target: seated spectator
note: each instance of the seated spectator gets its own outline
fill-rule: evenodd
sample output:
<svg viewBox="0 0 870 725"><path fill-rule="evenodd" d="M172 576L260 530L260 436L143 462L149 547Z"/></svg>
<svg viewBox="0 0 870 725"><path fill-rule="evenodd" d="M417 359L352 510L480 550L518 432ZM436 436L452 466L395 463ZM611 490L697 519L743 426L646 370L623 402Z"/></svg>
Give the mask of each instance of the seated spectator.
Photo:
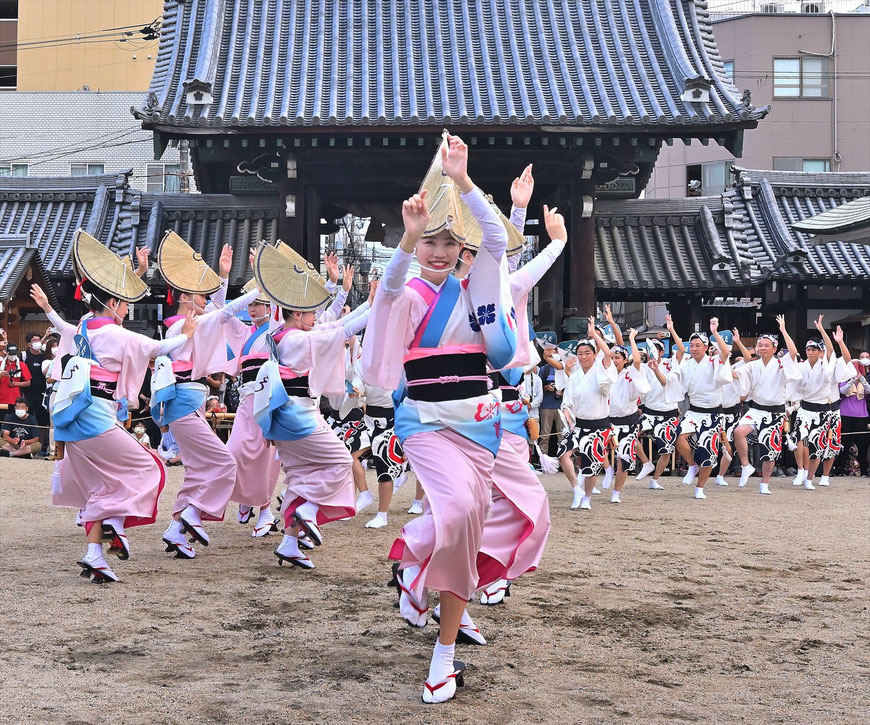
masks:
<svg viewBox="0 0 870 725"><path fill-rule="evenodd" d="M151 442L144 425L142 422L138 422L133 429L134 436L138 442L146 448L151 449Z"/></svg>
<svg viewBox="0 0 870 725"><path fill-rule="evenodd" d="M14 411L6 415L0 433L2 437L2 445L0 445L0 456L9 457L23 457L30 458L41 450L36 419L30 413L27 398L19 397L15 402Z"/></svg>

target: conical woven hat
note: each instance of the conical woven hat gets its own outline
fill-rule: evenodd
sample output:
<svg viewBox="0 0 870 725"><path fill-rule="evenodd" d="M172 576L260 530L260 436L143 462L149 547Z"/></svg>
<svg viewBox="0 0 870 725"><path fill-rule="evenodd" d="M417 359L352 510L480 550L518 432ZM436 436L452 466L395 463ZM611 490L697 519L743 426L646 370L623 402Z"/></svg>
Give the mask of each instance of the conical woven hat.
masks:
<svg viewBox="0 0 870 725"><path fill-rule="evenodd" d="M476 218L465 203L461 201L461 209L466 235L463 246L476 252L482 243L482 230ZM498 214L508 234L508 239L506 253L508 257L521 253L525 245L525 238L520 232L502 213L494 203L491 196L487 196L488 201Z"/></svg>
<svg viewBox="0 0 870 725"><path fill-rule="evenodd" d="M210 294L220 289L222 283L220 278L203 259L200 254L191 247L177 234L170 230L165 233L158 249L157 260L158 268L168 284L181 292L206 295Z"/></svg>
<svg viewBox="0 0 870 725"><path fill-rule="evenodd" d="M257 250L254 260L254 276L259 289L282 308L303 311L315 310L324 305L331 297L325 286L325 281L313 266L288 246L279 242L277 248L263 242Z"/></svg>
<svg viewBox="0 0 870 725"><path fill-rule="evenodd" d="M432 162L420 188L421 193L425 190L427 194L425 201L429 215L429 225L422 236L433 236L444 230L448 231L452 237L461 243L465 240L466 233L460 208L461 202L459 190L453 181L444 173L441 156L441 149L447 143L446 139L447 131L442 134L442 142L435 154Z"/></svg>
<svg viewBox="0 0 870 725"><path fill-rule="evenodd" d="M255 289L258 289L258 287L256 279L252 277L242 288L241 293L244 295ZM260 289L260 295L252 302L262 303L267 305L271 302L266 294Z"/></svg>
<svg viewBox="0 0 870 725"><path fill-rule="evenodd" d="M135 302L146 296L149 292L147 285L135 274L129 257L124 261L103 244L80 228L74 233L73 248L73 258L76 269L81 278L86 279L103 291L114 297L129 302Z"/></svg>

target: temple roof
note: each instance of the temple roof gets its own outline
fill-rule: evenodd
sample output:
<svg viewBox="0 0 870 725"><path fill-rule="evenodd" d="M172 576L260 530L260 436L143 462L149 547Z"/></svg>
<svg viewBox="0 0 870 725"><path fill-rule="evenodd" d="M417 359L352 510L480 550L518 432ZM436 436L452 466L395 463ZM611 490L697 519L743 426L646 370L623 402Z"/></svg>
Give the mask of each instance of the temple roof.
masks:
<svg viewBox="0 0 870 725"><path fill-rule="evenodd" d="M704 0L633 0L540 2L536 0L189 0L165 4L159 52L150 90L142 108L133 110L146 127L181 135L195 129L222 131L271 128L484 126L509 130L552 127L561 131L611 130L723 138L729 146L741 129L754 127L768 109L758 109L725 77Z"/></svg>

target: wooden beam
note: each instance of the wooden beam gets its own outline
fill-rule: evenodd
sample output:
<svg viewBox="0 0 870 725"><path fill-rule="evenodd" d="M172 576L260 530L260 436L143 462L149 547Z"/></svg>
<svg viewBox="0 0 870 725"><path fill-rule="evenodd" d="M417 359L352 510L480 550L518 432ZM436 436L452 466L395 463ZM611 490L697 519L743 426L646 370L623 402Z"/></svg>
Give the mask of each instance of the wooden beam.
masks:
<svg viewBox="0 0 870 725"><path fill-rule="evenodd" d="M594 186L580 181L578 167L570 186L568 226L568 266L567 307L576 309L576 315L585 316L595 315L595 215L583 218L583 196L594 196Z"/></svg>

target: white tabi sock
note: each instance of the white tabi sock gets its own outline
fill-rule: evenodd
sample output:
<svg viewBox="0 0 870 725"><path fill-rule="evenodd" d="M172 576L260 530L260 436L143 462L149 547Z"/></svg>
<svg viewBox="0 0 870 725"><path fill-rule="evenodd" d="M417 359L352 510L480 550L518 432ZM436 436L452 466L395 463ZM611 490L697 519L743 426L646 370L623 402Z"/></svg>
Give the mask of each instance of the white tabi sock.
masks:
<svg viewBox="0 0 870 725"><path fill-rule="evenodd" d="M454 672L455 644L445 645L441 644L439 639L436 643L434 648L428 676L428 682L433 685L444 680Z"/></svg>
<svg viewBox="0 0 870 725"><path fill-rule="evenodd" d="M604 477L601 485L602 489L606 490L610 488L615 472L613 467L606 469Z"/></svg>
<svg viewBox="0 0 870 725"><path fill-rule="evenodd" d="M278 550L282 555L289 556L301 556L301 552L298 545L298 539L294 536L288 535L284 535Z"/></svg>
<svg viewBox="0 0 870 725"><path fill-rule="evenodd" d="M825 475L824 475L820 478L818 486L828 486L830 485L829 480L829 476Z"/></svg>
<svg viewBox="0 0 870 725"><path fill-rule="evenodd" d="M169 535L174 534L182 534L183 530L183 526L179 520L172 519L165 533Z"/></svg>
<svg viewBox="0 0 870 725"><path fill-rule="evenodd" d="M684 484L688 485L692 483L697 476L700 470L698 465L692 464L688 469L686 474L682 480Z"/></svg>
<svg viewBox="0 0 870 725"><path fill-rule="evenodd" d="M102 545L99 543L88 543L87 558L101 556L102 554Z"/></svg>
<svg viewBox="0 0 870 725"><path fill-rule="evenodd" d="M706 499L706 495L705 495L703 487L695 487L694 496L695 499Z"/></svg>
<svg viewBox="0 0 870 725"><path fill-rule="evenodd" d="M738 486L742 488L746 485L751 475L755 472L755 468L750 464L746 464L748 465L741 466L741 475L740 480Z"/></svg>

